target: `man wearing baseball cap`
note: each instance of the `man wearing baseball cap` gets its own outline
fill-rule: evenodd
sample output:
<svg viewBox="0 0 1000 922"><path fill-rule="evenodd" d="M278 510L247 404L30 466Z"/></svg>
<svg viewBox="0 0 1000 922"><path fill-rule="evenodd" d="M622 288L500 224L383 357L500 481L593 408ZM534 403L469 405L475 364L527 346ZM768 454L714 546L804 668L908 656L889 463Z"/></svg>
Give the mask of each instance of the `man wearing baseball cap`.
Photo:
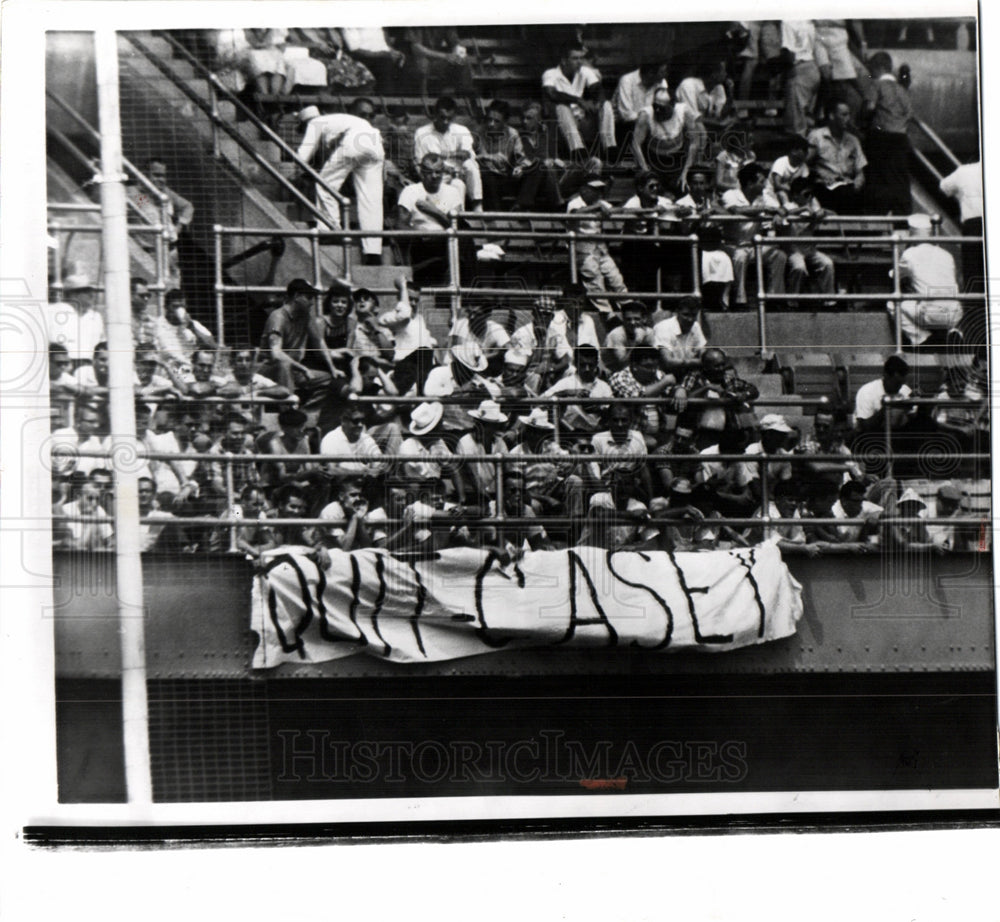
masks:
<svg viewBox="0 0 1000 922"><path fill-rule="evenodd" d="M363 96L352 101L348 112L322 115L316 106L309 106L299 111L299 120L304 136L296 155L307 164L318 150L323 151L326 159L319 169L321 179L332 190L339 191L349 175L353 179L360 230L381 231L383 227L383 177L385 156L380 132L370 123L375 114L374 104ZM340 204L323 185L317 185L316 192L319 203L335 228L341 228ZM361 247L365 263L377 265L381 263L382 237L362 237Z"/></svg>
<svg viewBox="0 0 1000 922"><path fill-rule="evenodd" d="M617 266L610 254L605 241L589 241L585 238L602 233L602 219L611 215L613 207L601 197L607 189L607 184L598 177L591 177L580 189L577 195L567 203L567 214L595 215L595 219L582 220L575 223L575 229L580 236L577 245L578 270L580 277L590 290L626 292L627 287ZM593 303L596 309L604 313L610 313L612 308L606 299L594 299Z"/></svg>

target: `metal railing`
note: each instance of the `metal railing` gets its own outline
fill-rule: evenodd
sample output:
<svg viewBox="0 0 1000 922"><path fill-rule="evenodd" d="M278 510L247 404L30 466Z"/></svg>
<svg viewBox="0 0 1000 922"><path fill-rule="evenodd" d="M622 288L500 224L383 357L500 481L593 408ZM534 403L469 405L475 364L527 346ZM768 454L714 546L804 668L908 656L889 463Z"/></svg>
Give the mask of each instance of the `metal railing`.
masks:
<svg viewBox="0 0 1000 922"><path fill-rule="evenodd" d="M148 177L125 157L121 159L128 175L158 204L160 219L158 224L151 222L132 199L126 199L128 207L146 223L142 226L129 226L129 234L142 234L155 233L153 254L156 270L156 279L148 288L156 292L158 311L162 315L167 284L167 257L171 227L169 197L152 183ZM50 134L80 163L93 171L95 178L100 178L99 158L89 156L57 128L49 128ZM84 117L52 91L46 88L46 96L74 121L92 141L100 145L100 134ZM100 215L100 205L47 203L48 210L68 212L93 212ZM49 224L49 232L101 233L101 226ZM63 288L62 273L62 258L56 260L54 279L50 287L56 297L61 297Z"/></svg>
<svg viewBox="0 0 1000 922"><path fill-rule="evenodd" d="M494 465L494 514L459 515L434 518L439 525L516 526L581 526L586 521L565 516L508 516L503 505L505 468L533 462L586 464L671 463L737 462L757 465L761 476L760 516L710 518L705 524L710 527L768 528L786 526L854 526L867 524L864 518L778 518L770 516L770 464L793 465L814 462L871 463L871 448L862 453L803 453L787 452L750 454L736 453L665 452L653 455L632 453L528 452L516 455L490 452L423 457L399 453L380 453L376 455L336 454L275 454L260 452L156 452L139 447L135 458L153 461L193 461L224 465L225 510L221 516L176 516L173 524L222 528L229 530L229 551L238 552L237 532L247 528L330 526L330 519L301 517L246 520L231 514L237 499L232 467L238 464L336 464L385 465L427 462L454 469L464 464L488 463ZM588 401L578 398L526 398L516 403L534 406L578 405L584 403L647 405L664 402L646 397L625 398L613 397ZM928 525L982 526L982 516L892 517L893 524L917 523ZM899 404L932 404L940 406L980 406L981 402L964 398L934 399L908 397L884 399L886 407ZM885 458L891 478L893 460L920 460L920 452L892 453L890 414L885 413ZM755 401L756 405L779 406L826 405L826 398L772 397ZM351 402L411 404L425 401L422 397L370 396ZM104 450L64 450L62 454L69 457L111 458L114 447ZM715 398L691 398L689 406L725 406L735 401ZM441 403L472 405L477 400L461 394L438 398ZM642 522L657 525L678 525L678 519L650 516ZM989 453L965 453L964 460L989 462ZM53 516L53 520L108 522L100 518ZM140 517L140 524L164 524L165 519ZM405 520L387 517L383 524L401 526ZM602 481L591 487L606 488ZM558 446L558 428L553 435ZM234 397L233 403L248 402ZM699 524L685 520L684 525Z"/></svg>
<svg viewBox="0 0 1000 922"><path fill-rule="evenodd" d="M860 235L777 237L755 236L752 243L758 280L758 351L762 357L768 357L767 312L768 302L845 303L882 298L897 305L903 301L933 301L937 300L982 301L982 295L955 295L904 293L901 289L899 266L903 246L916 243L955 244L982 240L970 237L942 237L936 233L941 217L934 215L931 237L871 236ZM699 240L696 234L661 234L660 219L622 210L609 217L572 214L459 212L451 215L449 226L439 231L447 272L445 284L423 287L425 293L451 295L453 312L457 311L464 295L503 297L535 297L551 293L552 288L498 288L463 285L459 243L463 241L504 240L554 241L565 244L571 283L578 281L578 258L581 244L614 243L655 245L678 244L690 247L692 290L684 292L590 291L590 297L616 302L628 300L671 301L700 296ZM763 257L767 248L824 245L829 247L892 248L893 291L858 294L773 294L766 291ZM283 289L278 286L227 285L223 283L220 258L225 236L281 236L310 238L313 247L314 285L321 287L321 272L318 259L320 231L249 228L217 225L212 229L215 236L217 310L221 315L223 295L233 292L280 293ZM459 228L460 222L485 222L502 218L506 220L543 220L570 225L566 231L553 231ZM841 229L854 225L896 225L907 222L906 216L831 216L823 221ZM378 231L353 230L337 232L349 239L376 235L389 240L427 239L427 231L390 229ZM605 232L603 226L634 223L638 220L652 223L653 234ZM602 233L584 235L573 227L583 221L602 223ZM712 223L749 223L752 218L736 215L712 215ZM901 312L895 310L895 341L897 350L902 348ZM374 295L394 293L395 288L372 288Z"/></svg>
<svg viewBox="0 0 1000 922"><path fill-rule="evenodd" d="M255 149L253 144L219 114L217 102L212 88L212 101L207 102L151 50L134 34L122 32L122 36L138 50L208 118L213 131L213 150L219 152L218 137L214 130L221 128L249 157L317 220L327 227L331 232L340 230L323 210L319 208L291 182L272 164ZM349 215L343 206L340 221L343 228L347 228ZM311 174L329 191L327 184L310 170ZM338 193L334 196L342 206L346 200ZM217 86L209 81L209 88ZM218 88L225 89L218 83Z"/></svg>

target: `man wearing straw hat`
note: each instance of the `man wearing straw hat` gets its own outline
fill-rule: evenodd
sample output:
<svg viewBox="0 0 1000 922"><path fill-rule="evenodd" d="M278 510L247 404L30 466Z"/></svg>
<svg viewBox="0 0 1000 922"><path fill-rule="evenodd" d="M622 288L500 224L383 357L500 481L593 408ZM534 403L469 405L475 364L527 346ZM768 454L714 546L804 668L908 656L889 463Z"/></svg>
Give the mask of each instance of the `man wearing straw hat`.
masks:
<svg viewBox="0 0 1000 922"><path fill-rule="evenodd" d="M465 433L458 443L456 453L459 457L489 454L507 454L507 448L501 436L510 419L493 399L482 400L477 409L467 412L473 421L473 431ZM476 504L485 506L489 500L496 497L496 466L494 462L468 461L463 464L462 474L466 488L466 495Z"/></svg>
<svg viewBox="0 0 1000 922"><path fill-rule="evenodd" d="M348 113L321 115L317 106L308 106L299 112L299 121L305 133L297 154L307 164L319 150L323 159L319 177L332 189L337 192L350 175L353 179L360 230L379 231L383 229L383 191L384 151L380 132L368 120L374 117L374 107L369 99L359 98L352 102ZM320 204L335 228L341 227L339 202L325 189L319 185L315 191ZM361 247L365 264L381 263L382 237L372 236L362 238Z"/></svg>

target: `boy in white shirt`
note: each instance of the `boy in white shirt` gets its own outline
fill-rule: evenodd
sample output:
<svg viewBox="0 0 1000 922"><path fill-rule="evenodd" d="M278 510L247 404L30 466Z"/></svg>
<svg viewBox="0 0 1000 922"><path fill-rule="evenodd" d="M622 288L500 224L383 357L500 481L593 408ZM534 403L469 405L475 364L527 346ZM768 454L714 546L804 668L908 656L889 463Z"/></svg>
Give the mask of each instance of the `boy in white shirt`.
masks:
<svg viewBox="0 0 1000 922"><path fill-rule="evenodd" d="M801 137L796 137L791 141L788 153L774 161L763 192L766 204L772 207L780 207L787 210L791 207L790 187L794 180L807 178L810 174L809 168L806 162L809 151L808 141Z"/></svg>
<svg viewBox="0 0 1000 922"><path fill-rule="evenodd" d="M624 292L628 290L620 271L610 254L605 241L587 241L587 236L601 234L601 220L585 220L576 223L578 271L581 278L590 290ZM599 179L593 179L582 186L578 194L567 203L567 213L593 214L607 217L613 212L612 206L600 197L608 185ZM610 313L612 308L606 299L593 299L593 306L603 313Z"/></svg>

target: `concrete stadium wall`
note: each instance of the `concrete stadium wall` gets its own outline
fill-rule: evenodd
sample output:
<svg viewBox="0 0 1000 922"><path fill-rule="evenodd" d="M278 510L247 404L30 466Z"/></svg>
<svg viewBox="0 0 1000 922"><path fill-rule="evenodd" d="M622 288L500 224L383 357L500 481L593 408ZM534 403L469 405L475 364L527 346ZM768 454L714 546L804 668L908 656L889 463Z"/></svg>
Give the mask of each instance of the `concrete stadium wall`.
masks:
<svg viewBox="0 0 1000 922"><path fill-rule="evenodd" d="M573 650L548 648L487 655L425 666L402 666L361 656L314 666L283 666L256 676L272 678L514 675L759 673L961 671L994 669L991 558L984 554L956 554L946 557L908 556L905 560L877 555L789 559L790 570L804 587L805 612L795 636L759 647L717 655L651 653L634 649ZM247 559L222 555L147 555L143 561L146 603L147 665L150 679L195 678L246 678L255 637L248 627L252 572ZM113 554L81 555L59 552L54 555L54 616L57 675L64 678L118 678L120 670Z"/></svg>

